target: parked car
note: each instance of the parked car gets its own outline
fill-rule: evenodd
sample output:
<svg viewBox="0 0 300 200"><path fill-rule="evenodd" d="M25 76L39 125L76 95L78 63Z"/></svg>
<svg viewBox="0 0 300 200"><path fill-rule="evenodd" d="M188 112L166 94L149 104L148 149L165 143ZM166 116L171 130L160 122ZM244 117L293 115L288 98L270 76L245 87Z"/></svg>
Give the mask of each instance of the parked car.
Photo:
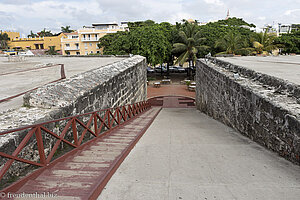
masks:
<svg viewBox="0 0 300 200"><path fill-rule="evenodd" d="M147 67L147 73L154 73L156 71L150 67Z"/></svg>
<svg viewBox="0 0 300 200"><path fill-rule="evenodd" d="M183 73L187 70L185 68L178 66L174 66L174 72L179 73Z"/></svg>
<svg viewBox="0 0 300 200"><path fill-rule="evenodd" d="M164 74L165 72L166 74L167 70L166 68L162 66L163 67L160 66L158 67L156 67L155 70L156 73L161 73L161 69Z"/></svg>
<svg viewBox="0 0 300 200"><path fill-rule="evenodd" d="M175 67L173 66L169 66L169 72L171 73L175 72Z"/></svg>

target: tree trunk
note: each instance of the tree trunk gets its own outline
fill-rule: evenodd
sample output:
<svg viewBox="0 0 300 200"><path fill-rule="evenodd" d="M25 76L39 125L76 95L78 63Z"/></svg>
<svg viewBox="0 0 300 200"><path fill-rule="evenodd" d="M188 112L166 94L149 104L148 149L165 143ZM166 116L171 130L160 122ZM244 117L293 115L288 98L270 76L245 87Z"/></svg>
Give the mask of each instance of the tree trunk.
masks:
<svg viewBox="0 0 300 200"><path fill-rule="evenodd" d="M169 63L167 63L167 75L169 79Z"/></svg>

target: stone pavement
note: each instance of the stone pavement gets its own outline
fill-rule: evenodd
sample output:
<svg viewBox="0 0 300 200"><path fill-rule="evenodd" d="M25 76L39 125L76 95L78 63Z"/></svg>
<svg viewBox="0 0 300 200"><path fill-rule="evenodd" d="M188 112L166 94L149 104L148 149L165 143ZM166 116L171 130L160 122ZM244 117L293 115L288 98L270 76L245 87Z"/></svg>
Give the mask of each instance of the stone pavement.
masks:
<svg viewBox="0 0 300 200"><path fill-rule="evenodd" d="M235 57L228 57L224 58L222 57L218 57L218 59L237 65L241 66L266 74L280 78L299 85L300 83L300 56L298 55L296 56L280 56L274 57L276 56L260 57L255 56Z"/></svg>
<svg viewBox="0 0 300 200"><path fill-rule="evenodd" d="M19 62L8 62L8 57L0 57L0 96L0 100L22 93L34 88L42 86L50 82L60 79L60 66L53 67L40 69L39 68L48 64L64 64L65 68L66 77L69 78L74 75L82 73L86 71L106 65L111 64L115 62L123 60L125 58L105 57L57 57L26 57L25 61ZM21 107L23 104L23 95L8 101L0 103L0 112ZM27 70L32 68L36 68L36 70L22 72L23 70ZM2 74L11 73L13 74L4 75L1 75ZM12 73L13 72L19 72L17 73Z"/></svg>
<svg viewBox="0 0 300 200"><path fill-rule="evenodd" d="M176 96L186 96L188 97L195 98L195 92L190 91L188 90L186 85L181 85L172 84L168 85L161 85L161 87L157 88L153 87L153 85L149 85L147 88L147 98L149 98L159 96L171 96L169 95Z"/></svg>
<svg viewBox="0 0 300 200"><path fill-rule="evenodd" d="M105 200L169 200L184 199L189 200L204 199L229 199L241 199L298 200L300 196L300 168L253 142L225 125L206 116L195 109L173 108L163 108L153 123L110 180L98 199Z"/></svg>

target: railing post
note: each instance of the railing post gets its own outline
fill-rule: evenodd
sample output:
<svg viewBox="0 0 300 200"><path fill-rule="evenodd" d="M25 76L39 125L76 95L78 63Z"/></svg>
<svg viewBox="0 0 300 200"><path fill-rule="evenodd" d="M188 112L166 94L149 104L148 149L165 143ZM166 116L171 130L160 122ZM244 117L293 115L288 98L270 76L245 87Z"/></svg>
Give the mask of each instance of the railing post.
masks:
<svg viewBox="0 0 300 200"><path fill-rule="evenodd" d="M121 122L120 121L120 109L118 107L116 111L117 113L117 118L118 124L119 126Z"/></svg>
<svg viewBox="0 0 300 200"><path fill-rule="evenodd" d="M97 123L97 113L92 114L95 116L93 116L94 118L94 130L96 135L98 136L97 131L98 128Z"/></svg>
<svg viewBox="0 0 300 200"><path fill-rule="evenodd" d="M78 141L77 132L76 121L74 117L72 120L72 128L73 132L72 130L73 134L74 143L77 147L78 145Z"/></svg>
<svg viewBox="0 0 300 200"><path fill-rule="evenodd" d="M110 109L107 109L107 113L108 125L109 129L111 129L111 125L110 114Z"/></svg>
<svg viewBox="0 0 300 200"><path fill-rule="evenodd" d="M37 143L37 145L39 153L40 159L40 163L46 165L46 159L44 149L42 136L41 132L41 128L39 127L38 127L36 132L35 132Z"/></svg>
<svg viewBox="0 0 300 200"><path fill-rule="evenodd" d="M61 79L65 79L66 77L64 68L64 64L60 64L61 66Z"/></svg>

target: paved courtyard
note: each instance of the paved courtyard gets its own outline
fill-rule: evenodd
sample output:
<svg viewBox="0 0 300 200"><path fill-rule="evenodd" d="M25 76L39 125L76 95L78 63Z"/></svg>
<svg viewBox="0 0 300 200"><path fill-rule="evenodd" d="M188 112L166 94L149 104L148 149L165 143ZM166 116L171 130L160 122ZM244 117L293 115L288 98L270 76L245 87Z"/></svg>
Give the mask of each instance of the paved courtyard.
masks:
<svg viewBox="0 0 300 200"><path fill-rule="evenodd" d="M241 200L245 199L284 200L298 200L300 195L300 167L295 165L264 148L219 122L214 120L194 109L172 108L163 108L153 123L107 184L98 200L159 200L174 200L178 199L195 200L212 200L222 199L229 200L236 199Z"/></svg>
<svg viewBox="0 0 300 200"><path fill-rule="evenodd" d="M299 55L297 56L277 56L259 57L255 56L237 57L229 57L223 58L224 57L217 58L240 66L241 66L249 68L259 72L271 75L300 85L300 57Z"/></svg>
<svg viewBox="0 0 300 200"><path fill-rule="evenodd" d="M29 90L34 88L39 87L50 82L60 79L60 66L39 69L42 65L49 64L65 64L65 73L67 78L80 73L99 67L119 61L125 58L105 57L26 57L25 61L17 62L8 62L8 57L0 57L0 100ZM0 112L5 110L10 109L16 108L22 106L23 102L23 96L20 96L9 101L0 103ZM34 70L24 71L30 69L34 67Z"/></svg>
<svg viewBox="0 0 300 200"><path fill-rule="evenodd" d="M195 98L195 91L189 91L186 85L173 84L169 85L161 85L161 87L157 88L150 84L147 88L147 98L149 98L159 96L185 96L193 98Z"/></svg>

